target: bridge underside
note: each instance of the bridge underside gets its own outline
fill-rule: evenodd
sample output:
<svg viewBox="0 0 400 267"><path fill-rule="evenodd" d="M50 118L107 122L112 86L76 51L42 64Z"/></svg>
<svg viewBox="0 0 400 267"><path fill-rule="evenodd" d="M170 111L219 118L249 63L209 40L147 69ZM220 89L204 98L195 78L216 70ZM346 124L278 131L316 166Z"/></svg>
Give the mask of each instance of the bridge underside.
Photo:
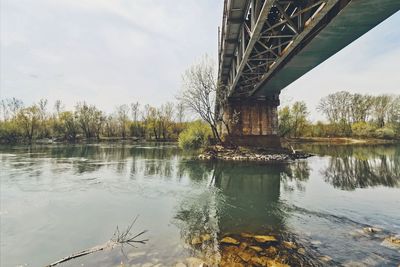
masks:
<svg viewBox="0 0 400 267"><path fill-rule="evenodd" d="M279 103L279 94L282 89L339 51L400 9L400 0L313 0L290 1L282 0L231 0L225 2L224 18L220 43L219 66L219 94L220 100L216 108L228 126L225 132L230 139L245 144L264 144L268 145L275 142L278 128L277 107Z"/></svg>

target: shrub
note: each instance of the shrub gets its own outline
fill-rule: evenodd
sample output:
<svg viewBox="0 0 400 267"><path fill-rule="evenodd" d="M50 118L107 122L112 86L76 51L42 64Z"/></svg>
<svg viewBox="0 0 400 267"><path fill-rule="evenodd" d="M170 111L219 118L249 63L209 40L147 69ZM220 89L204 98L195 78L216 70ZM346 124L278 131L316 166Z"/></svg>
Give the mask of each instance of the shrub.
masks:
<svg viewBox="0 0 400 267"><path fill-rule="evenodd" d="M353 124L352 124L351 128L354 136L361 137L370 137L374 136L374 134L376 129L377 128L372 125L368 123L364 122L357 122Z"/></svg>
<svg viewBox="0 0 400 267"><path fill-rule="evenodd" d="M211 130L209 126L203 122L199 120L189 124L188 127L183 130L179 135L178 141L179 145L180 148L185 149L198 149L207 145L208 145L209 139L211 136Z"/></svg>
<svg viewBox="0 0 400 267"><path fill-rule="evenodd" d="M17 126L15 121L0 121L0 143L4 142L5 143L12 143L17 142L20 137L21 139L22 134L19 130Z"/></svg>
<svg viewBox="0 0 400 267"><path fill-rule="evenodd" d="M385 138L390 139L394 138L396 134L395 133L394 129L389 127L382 127L384 128L380 128L375 131L375 136L378 138Z"/></svg>

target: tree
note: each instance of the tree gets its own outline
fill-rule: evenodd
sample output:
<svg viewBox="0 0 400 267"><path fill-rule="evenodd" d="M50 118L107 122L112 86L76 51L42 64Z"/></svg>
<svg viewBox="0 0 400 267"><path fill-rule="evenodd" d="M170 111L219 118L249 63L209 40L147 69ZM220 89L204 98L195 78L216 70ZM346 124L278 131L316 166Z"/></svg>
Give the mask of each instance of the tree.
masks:
<svg viewBox="0 0 400 267"><path fill-rule="evenodd" d="M294 137L298 137L303 134L304 134L304 129L306 128L307 124L307 117L309 114L305 102L301 101L298 101L293 104L291 112L292 116L292 127L294 135Z"/></svg>
<svg viewBox="0 0 400 267"><path fill-rule="evenodd" d="M25 137L31 142L33 138L37 132L38 129L40 124L40 110L38 106L36 105L32 105L32 106L25 108L22 109L18 112L17 117L17 123L21 128L23 131Z"/></svg>
<svg viewBox="0 0 400 267"><path fill-rule="evenodd" d="M79 126L77 120L77 119L72 112L68 111L65 111L60 113L59 118L61 124L63 128L63 131L65 139L69 141L75 141L79 130Z"/></svg>
<svg viewBox="0 0 400 267"><path fill-rule="evenodd" d="M54 105L54 109L57 116L60 116L60 113L64 110L64 106L61 101L62 100L56 100Z"/></svg>
<svg viewBox="0 0 400 267"><path fill-rule="evenodd" d="M165 141L168 137L168 131L169 133L171 127L174 114L174 104L170 102L165 103L167 104L162 105L158 113L159 119L158 117L161 133Z"/></svg>
<svg viewBox="0 0 400 267"><path fill-rule="evenodd" d="M317 110L321 111L327 118L329 122L337 126L339 134L347 135L351 134L351 120L350 122L351 115L352 95L348 92L344 91L340 91L329 95L321 99L319 104Z"/></svg>
<svg viewBox="0 0 400 267"><path fill-rule="evenodd" d="M203 56L203 58L198 62L194 64L186 70L182 77L182 82L183 90L178 98L182 103L183 105L191 110L199 116L210 125L214 138L221 142L221 138L217 126L218 119L215 110L216 93L217 87L216 74L213 61L207 56Z"/></svg>
<svg viewBox="0 0 400 267"><path fill-rule="evenodd" d="M389 113L392 97L389 95L380 95L373 98L373 114L375 118L378 127L381 128L385 126L385 120L388 116L388 111Z"/></svg>
<svg viewBox="0 0 400 267"><path fill-rule="evenodd" d="M286 106L280 109L278 114L279 118L279 132L281 136L291 136L298 137L304 135L304 131L308 123L307 117L309 114L305 102L301 101L297 101L291 106L293 107Z"/></svg>
<svg viewBox="0 0 400 267"><path fill-rule="evenodd" d="M159 131L157 123L157 116L158 118L157 110L156 108L151 106L147 104L144 108L143 119L149 138L151 138L151 133L153 133L155 139L158 140L159 138Z"/></svg>
<svg viewBox="0 0 400 267"><path fill-rule="evenodd" d="M353 94L351 97L350 114L351 112L351 122L353 123L362 122L366 122L369 115L370 115L373 102L373 98L371 96L367 95L357 94Z"/></svg>
<svg viewBox="0 0 400 267"><path fill-rule="evenodd" d="M16 117L18 113L23 107L23 102L20 100L13 97L14 98L9 98L1 100L1 108L2 116L4 121L7 121Z"/></svg>
<svg viewBox="0 0 400 267"><path fill-rule="evenodd" d="M140 109L140 105L137 101L136 103L131 103L131 110L133 122L137 122L139 117L139 111L140 113L139 107Z"/></svg>
<svg viewBox="0 0 400 267"><path fill-rule="evenodd" d="M279 134L282 136L286 136L290 135L291 131L291 119L290 108L289 106L285 106L279 110L278 114L279 120L279 124L278 128L279 130Z"/></svg>
<svg viewBox="0 0 400 267"><path fill-rule="evenodd" d="M98 110L95 106L89 106L85 102L81 103L78 103L76 107L75 115L77 119L77 122L87 138L92 138L94 137L99 138L100 136L101 128L105 119L103 115L102 111Z"/></svg>
<svg viewBox="0 0 400 267"><path fill-rule="evenodd" d="M120 133L124 140L126 137L127 130L129 118L129 106L127 105L121 105L116 108L117 119L119 123Z"/></svg>
<svg viewBox="0 0 400 267"><path fill-rule="evenodd" d="M185 107L183 103L179 101L176 106L176 110L177 118L178 123L182 123L184 121L185 117Z"/></svg>

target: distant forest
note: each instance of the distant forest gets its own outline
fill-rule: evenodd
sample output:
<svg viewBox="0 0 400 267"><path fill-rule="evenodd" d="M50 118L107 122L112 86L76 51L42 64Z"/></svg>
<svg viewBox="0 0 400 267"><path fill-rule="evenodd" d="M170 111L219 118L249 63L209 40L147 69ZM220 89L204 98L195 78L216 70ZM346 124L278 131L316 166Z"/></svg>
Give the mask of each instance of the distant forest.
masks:
<svg viewBox="0 0 400 267"><path fill-rule="evenodd" d="M57 101L52 108L48 106L48 102L45 98L30 106L25 106L21 100L13 98L0 101L1 112L0 131L0 140L4 143L9 143L22 141L29 142L40 139L54 139L60 141L94 140L118 138L127 139L132 138L136 138L160 140L176 140L180 132L184 129L186 125L183 104L167 103L158 108L148 105L141 107L138 102L127 105L123 105L116 107L114 112L109 114L99 109L94 105L90 105L85 102L76 104L74 110L65 110L61 101Z"/></svg>
<svg viewBox="0 0 400 267"><path fill-rule="evenodd" d="M94 106L83 102L76 104L74 110L65 110L64 106L61 101L56 101L54 105L50 106L47 100L43 99L29 106L25 106L22 101L15 98L1 100L0 139L1 143L32 142L36 140L50 139L54 141L102 140L123 139L170 140L177 140L181 132L192 126L197 128L208 127L205 123L199 126L199 122L187 122L186 109L182 103L167 103L158 107L147 105L141 106L139 102L116 107L114 112L108 114ZM309 110L304 102L298 102L279 108L279 134L284 137L342 137L383 138L387 139L400 138L400 95L384 95L374 96L359 94L352 94L344 90L327 96L321 99L317 109L326 117L326 122L310 122L309 117Z"/></svg>
<svg viewBox="0 0 400 267"><path fill-rule="evenodd" d="M382 138L387 139L400 138L400 95L382 95L374 96L363 94L352 94L345 91L341 91L329 95L321 99L317 108L325 117L328 122L323 122L319 121L315 123L310 122L308 108L304 102L296 102L291 105L281 107L279 111L279 131L281 136L292 137L348 137L371 138Z"/></svg>

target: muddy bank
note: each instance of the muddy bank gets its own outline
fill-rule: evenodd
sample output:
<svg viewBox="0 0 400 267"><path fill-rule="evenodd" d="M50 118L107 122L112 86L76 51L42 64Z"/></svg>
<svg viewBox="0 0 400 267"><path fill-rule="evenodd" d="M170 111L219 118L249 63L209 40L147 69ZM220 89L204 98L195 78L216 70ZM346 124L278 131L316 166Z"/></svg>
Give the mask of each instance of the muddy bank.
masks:
<svg viewBox="0 0 400 267"><path fill-rule="evenodd" d="M260 162L275 161L282 161L307 158L312 156L312 154L306 153L299 151L292 150L281 148L283 149L274 149L256 148L234 147L225 147L217 145L208 147L198 156L198 159L203 160L213 160L236 161L256 161Z"/></svg>

